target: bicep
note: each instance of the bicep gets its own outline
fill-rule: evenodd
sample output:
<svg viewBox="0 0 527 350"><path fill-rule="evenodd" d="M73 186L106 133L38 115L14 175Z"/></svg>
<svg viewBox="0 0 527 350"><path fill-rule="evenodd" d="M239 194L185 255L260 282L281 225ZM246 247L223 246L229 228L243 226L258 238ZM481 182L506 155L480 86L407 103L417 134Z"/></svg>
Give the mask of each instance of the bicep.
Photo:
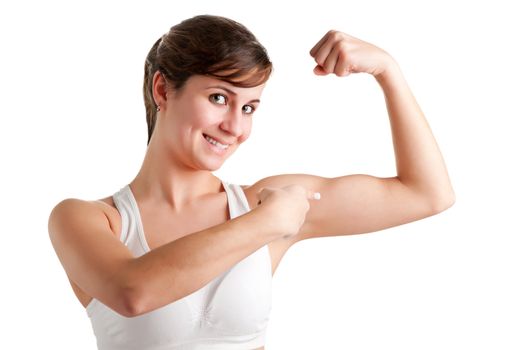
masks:
<svg viewBox="0 0 527 350"><path fill-rule="evenodd" d="M372 232L407 223L421 219L432 214L432 210L429 199L405 185L396 177L381 178L369 175L356 174L333 178L320 178L316 186L322 197L320 201L314 201L306 218L306 224L301 229L297 240L320 237L347 235Z"/></svg>
<svg viewBox="0 0 527 350"><path fill-rule="evenodd" d="M48 232L55 251L69 278L87 294L99 300L115 310L123 310L122 299L120 295L124 287L123 272L133 259L131 252L125 247L113 233L105 213L93 203L76 199L66 199L55 206L50 214L48 225Z"/></svg>

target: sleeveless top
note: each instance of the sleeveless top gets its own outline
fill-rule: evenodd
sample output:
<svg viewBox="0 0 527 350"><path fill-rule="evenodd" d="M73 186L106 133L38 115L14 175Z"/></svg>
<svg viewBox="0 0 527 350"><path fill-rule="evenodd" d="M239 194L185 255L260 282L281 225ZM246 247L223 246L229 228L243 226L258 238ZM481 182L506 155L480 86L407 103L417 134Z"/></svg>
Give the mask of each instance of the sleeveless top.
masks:
<svg viewBox="0 0 527 350"><path fill-rule="evenodd" d="M248 256L195 292L174 302L136 317L125 317L93 298L86 308L97 342L98 350L202 350L245 350L254 349L264 346L267 326L271 310L272 292L272 269L269 248L267 244ZM130 187L127 185L113 195L114 202L121 216L122 224L120 239L136 257L150 251L144 234L139 210ZM231 219L251 210L241 186L222 181L226 194Z"/></svg>

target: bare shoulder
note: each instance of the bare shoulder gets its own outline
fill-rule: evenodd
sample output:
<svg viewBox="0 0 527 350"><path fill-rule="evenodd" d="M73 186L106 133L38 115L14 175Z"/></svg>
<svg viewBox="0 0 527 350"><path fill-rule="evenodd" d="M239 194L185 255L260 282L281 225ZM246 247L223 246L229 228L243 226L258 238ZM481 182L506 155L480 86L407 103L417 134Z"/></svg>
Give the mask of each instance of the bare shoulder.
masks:
<svg viewBox="0 0 527 350"><path fill-rule="evenodd" d="M49 218L48 229L52 245L68 277L72 287L81 304L86 307L93 296L108 305L114 305L114 310L118 310L120 301L111 299L115 296L108 292L113 288L108 288L108 284L123 265L122 263L133 258L132 254L123 244L116 233L120 227L115 225L121 221L112 220L112 206L106 202L98 200L86 200L74 198L69 198L61 201L52 210Z"/></svg>
<svg viewBox="0 0 527 350"><path fill-rule="evenodd" d="M111 228L114 234L119 237L121 229L121 219L120 214L114 203L112 196L110 196L97 200L91 202L100 208L104 212L108 219Z"/></svg>
<svg viewBox="0 0 527 350"><path fill-rule="evenodd" d="M120 216L118 211L115 207L111 196L96 200L88 200L76 198L67 198L57 203L50 213L48 226L51 234L53 225L66 221L75 214L82 214L87 219L98 216L102 213L107 217L110 226L116 236L120 230Z"/></svg>

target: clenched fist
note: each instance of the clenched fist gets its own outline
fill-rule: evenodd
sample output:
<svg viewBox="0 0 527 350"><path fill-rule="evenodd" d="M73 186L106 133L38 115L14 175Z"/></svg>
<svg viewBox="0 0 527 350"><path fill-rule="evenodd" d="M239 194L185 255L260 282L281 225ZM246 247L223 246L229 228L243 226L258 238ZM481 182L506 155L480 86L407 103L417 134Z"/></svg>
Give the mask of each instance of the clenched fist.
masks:
<svg viewBox="0 0 527 350"><path fill-rule="evenodd" d="M384 72L389 66L395 62L391 56L385 51L374 45L342 32L330 30L316 44L310 51L310 55L315 59L317 65L314 69L314 73L318 75L326 75L332 73L340 77L346 76L352 73L358 73L363 72L371 74L376 77Z"/></svg>

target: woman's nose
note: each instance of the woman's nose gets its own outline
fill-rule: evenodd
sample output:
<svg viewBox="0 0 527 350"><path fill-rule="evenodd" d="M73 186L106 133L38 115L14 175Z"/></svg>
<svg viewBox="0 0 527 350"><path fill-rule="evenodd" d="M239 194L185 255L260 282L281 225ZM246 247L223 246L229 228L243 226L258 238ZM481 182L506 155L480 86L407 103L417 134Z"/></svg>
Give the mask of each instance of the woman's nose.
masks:
<svg viewBox="0 0 527 350"><path fill-rule="evenodd" d="M243 129L242 127L243 117L241 110L234 110L234 109L225 114L225 118L222 123L222 129L234 136L237 137L241 136Z"/></svg>

